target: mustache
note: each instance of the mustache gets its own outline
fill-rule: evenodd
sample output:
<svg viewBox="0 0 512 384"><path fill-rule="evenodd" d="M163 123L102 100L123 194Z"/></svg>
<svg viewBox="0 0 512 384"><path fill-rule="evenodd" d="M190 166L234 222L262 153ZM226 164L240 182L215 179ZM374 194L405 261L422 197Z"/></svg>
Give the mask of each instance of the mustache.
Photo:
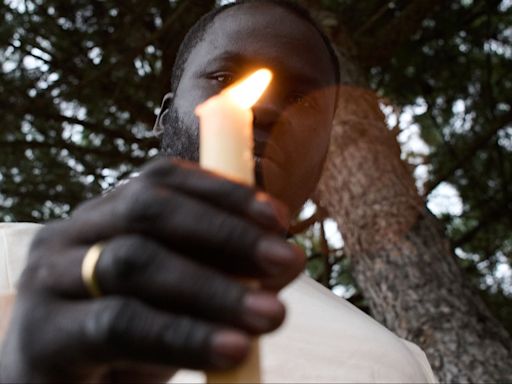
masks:
<svg viewBox="0 0 512 384"><path fill-rule="evenodd" d="M160 148L161 155L170 156L198 163L199 161L199 121L188 122L177 112L175 107L171 104L164 126L164 131L161 137ZM254 173L256 185L261 188L265 189L265 179L263 163L263 159L270 161L278 167L282 169L286 169L286 156L282 149L276 143L275 133L277 129L286 129L286 127L276 126L270 128L267 126L261 127L255 123L253 130Z"/></svg>
<svg viewBox="0 0 512 384"><path fill-rule="evenodd" d="M276 135L278 129L282 131L283 127L277 127L277 124L271 127L265 126L263 128L256 124L253 129L253 154L258 157L267 159L273 162L277 165L283 166L285 162L286 157L282 147L277 144Z"/></svg>

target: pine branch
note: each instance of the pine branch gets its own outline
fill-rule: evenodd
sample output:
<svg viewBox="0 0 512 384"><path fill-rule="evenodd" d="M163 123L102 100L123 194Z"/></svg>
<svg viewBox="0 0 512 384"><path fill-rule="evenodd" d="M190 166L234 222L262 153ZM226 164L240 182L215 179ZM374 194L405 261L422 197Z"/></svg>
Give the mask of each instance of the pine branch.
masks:
<svg viewBox="0 0 512 384"><path fill-rule="evenodd" d="M5 141L0 141L0 148L13 149L15 148L22 149L47 148L46 149L52 148L56 148L67 149L71 153L93 154L103 156L110 153L110 151L106 151L102 149L94 148L90 148L79 146L75 144L69 143L64 141L52 142L46 141L42 142L38 141L10 140Z"/></svg>
<svg viewBox="0 0 512 384"><path fill-rule="evenodd" d="M512 111L510 111L491 122L485 133L476 138L473 142L466 147L466 149L462 155L458 156L457 161L450 167L425 185L424 196L428 196L439 184L445 181L453 175L455 171L466 166L469 162L480 150L484 148L493 137L502 129L508 126L512 121Z"/></svg>
<svg viewBox="0 0 512 384"><path fill-rule="evenodd" d="M376 21L378 21L386 12L389 8L389 5L390 1L386 1L384 5L383 5L371 16L368 19L363 25L354 32L353 36L356 38L361 35L372 27Z"/></svg>
<svg viewBox="0 0 512 384"><path fill-rule="evenodd" d="M505 206L502 205L496 206L492 209L487 211L480 217L477 225L465 233L461 235L456 239L452 241L452 246L455 248L461 247L473 240L482 230L486 228L491 224L496 223L503 219L508 218L512 215L512 211L506 202Z"/></svg>
<svg viewBox="0 0 512 384"><path fill-rule="evenodd" d="M36 109L37 111L37 117L60 123L64 123L74 124L82 126L91 132L97 133L105 136L111 139L119 138L124 140L127 144L147 142L153 142L156 144L157 140L152 138L145 139L137 137L131 133L129 129L123 130L119 129L115 130L110 129L91 121L81 119L71 116L66 116L47 108L43 105L38 104L38 100L33 101L31 105L27 104L23 107L16 105L5 100L0 100L0 107L10 113L14 113L20 116L27 114L33 114Z"/></svg>
<svg viewBox="0 0 512 384"><path fill-rule="evenodd" d="M421 28L423 20L435 11L443 4L448 4L449 0L416 0L407 6L398 17L393 20L381 30L376 32L370 37L361 37L356 39L359 53L359 59L362 64L368 67L385 64L391 59L396 51L406 42L410 40L411 35Z"/></svg>
<svg viewBox="0 0 512 384"><path fill-rule="evenodd" d="M320 245L322 256L324 266L324 270L322 276L322 284L330 289L333 289L330 285L331 265L329 261L329 257L330 253L329 246L326 237L325 228L323 220L320 223Z"/></svg>
<svg viewBox="0 0 512 384"><path fill-rule="evenodd" d="M53 142L45 141L44 142L34 141L14 140L0 141L0 148L11 149L15 148L22 149L32 149L37 148L48 149L53 148L66 149L72 154L76 154L81 156L92 155L102 157L109 161L121 161L125 162L128 161L133 164L140 165L146 161L142 158L130 156L130 154L111 150L105 150L101 148L87 147L80 146L76 144L62 140L55 140ZM81 162L82 158L79 159Z"/></svg>
<svg viewBox="0 0 512 384"><path fill-rule="evenodd" d="M106 66L101 70L96 72L91 76L82 82L80 86L84 87L102 77L106 76L116 67L124 62L128 62L136 58L139 54L143 53L145 48L166 35L172 36L177 27L181 26L180 20L185 19L191 10L195 11L199 8L206 11L213 6L214 2L201 0L190 0L188 1L181 1L168 19L164 23L161 28L152 34L141 44L125 54L122 61L113 62Z"/></svg>
<svg viewBox="0 0 512 384"><path fill-rule="evenodd" d="M316 223L323 220L327 217L327 211L317 205L317 210L308 218L296 223L292 224L288 230L289 234L294 235L298 234L303 232Z"/></svg>

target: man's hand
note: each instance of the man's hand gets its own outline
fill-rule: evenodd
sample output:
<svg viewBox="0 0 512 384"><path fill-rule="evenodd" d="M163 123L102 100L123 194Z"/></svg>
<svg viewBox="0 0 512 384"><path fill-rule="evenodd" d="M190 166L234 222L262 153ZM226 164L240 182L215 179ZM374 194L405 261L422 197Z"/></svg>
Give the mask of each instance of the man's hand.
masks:
<svg viewBox="0 0 512 384"><path fill-rule="evenodd" d="M1 357L0 378L6 381L83 381L106 380L117 372L179 367L203 369L226 369L239 364L246 355L251 335L272 331L283 322L285 310L275 293L296 277L304 267L305 255L283 238L287 220L284 207L266 194L232 182L200 169L193 164L162 159L148 165L138 177L103 197L92 200L79 207L69 219L49 224L38 233L31 247L28 264L20 280L19 292ZM80 275L82 261L87 250L96 242L103 242L105 246L96 268L96 274L103 296L93 300L86 290ZM251 278L260 282L262 289L250 288L239 282L238 278Z"/></svg>

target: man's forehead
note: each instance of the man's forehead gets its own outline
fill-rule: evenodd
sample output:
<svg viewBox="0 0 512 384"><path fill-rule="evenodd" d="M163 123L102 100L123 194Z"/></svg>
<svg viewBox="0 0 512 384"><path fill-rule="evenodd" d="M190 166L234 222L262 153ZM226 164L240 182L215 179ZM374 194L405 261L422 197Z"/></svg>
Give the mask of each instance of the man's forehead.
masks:
<svg viewBox="0 0 512 384"><path fill-rule="evenodd" d="M292 38L297 35L304 34L316 35L317 33L314 28L309 22L295 14L291 11L275 4L264 2L251 2L232 7L219 14L214 20L210 27L210 32L214 33L218 31L241 30L250 30L253 28L277 35L281 38Z"/></svg>
<svg viewBox="0 0 512 384"><path fill-rule="evenodd" d="M267 60L277 66L277 70L284 69L288 66L294 67L305 76L308 70L311 77L320 76L324 83L331 73L334 81L334 73L330 57L324 42L317 31L309 22L278 6L266 3L248 3L228 9L216 17L206 32L201 42L196 47L204 64L228 60L234 63L238 61L249 61L252 57L256 63L258 58L262 60L262 65Z"/></svg>

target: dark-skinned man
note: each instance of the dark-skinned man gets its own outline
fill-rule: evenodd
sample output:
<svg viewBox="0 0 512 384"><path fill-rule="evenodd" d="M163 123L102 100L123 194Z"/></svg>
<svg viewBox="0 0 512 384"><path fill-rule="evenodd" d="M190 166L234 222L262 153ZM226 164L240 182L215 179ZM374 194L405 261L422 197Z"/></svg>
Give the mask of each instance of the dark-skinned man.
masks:
<svg viewBox="0 0 512 384"><path fill-rule="evenodd" d="M305 254L284 239L290 214L295 215L316 187L327 152L339 78L338 65L330 44L311 19L300 9L281 2L262 0L240 3L209 14L194 27L184 41L173 72L172 92L165 97L154 131L162 135L162 152L189 162L161 158L142 169L137 177L104 196L82 204L69 219L52 223L38 231L30 247L27 264L19 281L16 300L4 341L0 364L0 378L7 382L136 381L142 377L173 374L175 368L226 369L241 363L246 355L251 335L263 335L279 327L285 317L285 301L289 312L285 326L262 340L263 377L267 381L429 382L434 380L425 356L417 347L400 339L355 308L303 275L290 285L304 268ZM240 185L200 169L195 163L198 157L198 121L193 108L252 70L264 66L274 71L273 84L254 108L255 153L259 190ZM34 226L4 225L2 232L5 242L4 256L12 266L23 259L28 239L34 232ZM81 277L81 263L94 245L102 244L94 273L101 295L92 298ZM259 279L261 289L248 289L234 277ZM276 295L283 287L282 300Z"/></svg>

